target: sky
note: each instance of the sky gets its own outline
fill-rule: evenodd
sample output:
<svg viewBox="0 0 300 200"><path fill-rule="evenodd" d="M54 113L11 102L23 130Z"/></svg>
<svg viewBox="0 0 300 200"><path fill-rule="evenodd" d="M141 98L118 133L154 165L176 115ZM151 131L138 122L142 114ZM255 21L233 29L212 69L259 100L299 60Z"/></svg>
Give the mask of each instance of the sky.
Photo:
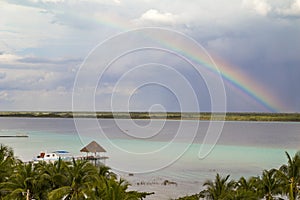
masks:
<svg viewBox="0 0 300 200"><path fill-rule="evenodd" d="M300 0L191 0L187 1L179 0L0 0L0 111L68 111L72 110L125 111L182 111L191 112L196 111L263 112L300 112ZM142 47L153 45L160 48L145 49L123 55L121 49ZM197 54L191 43L201 45L202 53ZM150 28L161 30L161 34L153 36ZM201 63L203 56L211 59L209 64ZM136 35L136 30L144 30L144 36ZM154 38L165 37L162 42L153 42ZM117 57L119 58L106 68L108 63ZM183 59L194 61L196 67ZM151 38L143 38L149 33ZM97 55L92 54L96 51Z"/></svg>

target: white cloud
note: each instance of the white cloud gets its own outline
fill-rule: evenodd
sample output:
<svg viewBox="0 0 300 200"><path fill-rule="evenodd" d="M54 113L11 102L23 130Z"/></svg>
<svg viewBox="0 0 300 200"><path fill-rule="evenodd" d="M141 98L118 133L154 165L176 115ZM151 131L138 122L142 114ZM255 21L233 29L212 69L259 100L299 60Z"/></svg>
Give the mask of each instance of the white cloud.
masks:
<svg viewBox="0 0 300 200"><path fill-rule="evenodd" d="M175 24L178 20L179 17L178 16L168 12L161 12L155 9L150 9L141 15L141 17L137 20L141 22L146 22L162 24L171 24L169 25Z"/></svg>
<svg viewBox="0 0 300 200"><path fill-rule="evenodd" d="M295 0L290 6L290 7L283 9L279 9L277 10L278 14L286 16L300 16L300 0Z"/></svg>
<svg viewBox="0 0 300 200"><path fill-rule="evenodd" d="M12 54L1 54L0 57L0 64L14 64L18 61L17 60L21 58L22 57Z"/></svg>
<svg viewBox="0 0 300 200"><path fill-rule="evenodd" d="M39 8L26 6L14 4L10 4L5 2L0 2L0 25L1 29L0 34L0 48L6 52L12 53L17 51L21 51L28 48L35 48L47 43L51 40L55 40L62 37L66 34L66 30L64 27L57 24L49 23L53 20L51 14L47 13L42 13L43 9Z"/></svg>
<svg viewBox="0 0 300 200"><path fill-rule="evenodd" d="M272 7L264 0L244 0L243 4L244 6L253 10L259 14L263 16L266 16L272 9Z"/></svg>

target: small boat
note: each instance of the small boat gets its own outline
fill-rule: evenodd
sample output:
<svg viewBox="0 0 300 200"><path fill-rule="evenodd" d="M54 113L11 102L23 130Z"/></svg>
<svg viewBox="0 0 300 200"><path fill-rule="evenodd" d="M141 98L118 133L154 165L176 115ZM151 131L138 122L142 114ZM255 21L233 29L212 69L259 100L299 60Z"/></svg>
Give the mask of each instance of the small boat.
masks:
<svg viewBox="0 0 300 200"><path fill-rule="evenodd" d="M59 160L59 158L63 160L72 160L73 156L71 156L71 155L68 151L62 150L57 150L59 151L55 151L50 153L45 152L41 152L37 157L32 160L35 162L43 161L50 162L54 162L58 160Z"/></svg>
<svg viewBox="0 0 300 200"><path fill-rule="evenodd" d="M54 152L52 153L41 152L37 157L33 159L35 163L36 162L43 161L50 162L54 162L58 160L59 158L59 156L55 153Z"/></svg>

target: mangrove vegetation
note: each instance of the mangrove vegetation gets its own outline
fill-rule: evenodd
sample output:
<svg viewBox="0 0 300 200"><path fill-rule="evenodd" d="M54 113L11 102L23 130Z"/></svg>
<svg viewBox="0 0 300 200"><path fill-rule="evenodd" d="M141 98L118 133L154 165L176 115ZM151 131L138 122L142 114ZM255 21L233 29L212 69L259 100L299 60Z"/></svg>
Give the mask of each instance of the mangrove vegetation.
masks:
<svg viewBox="0 0 300 200"><path fill-rule="evenodd" d="M107 112L37 112L31 111L19 112L21 111L16 112L6 111L8 112L0 111L0 117L27 117L50 118L99 118L106 119L104 118L127 119L156 119L179 120L206 120L245 121L296 121L300 122L300 113L215 113L203 112L199 113L195 112L169 112L165 113L161 112Z"/></svg>

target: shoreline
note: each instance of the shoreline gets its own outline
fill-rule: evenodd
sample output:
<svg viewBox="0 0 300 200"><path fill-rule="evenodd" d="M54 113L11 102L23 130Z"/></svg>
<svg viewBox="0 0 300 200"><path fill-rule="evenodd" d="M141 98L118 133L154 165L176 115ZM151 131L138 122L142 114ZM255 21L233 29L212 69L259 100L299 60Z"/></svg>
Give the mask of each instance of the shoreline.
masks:
<svg viewBox="0 0 300 200"><path fill-rule="evenodd" d="M269 121L296 122L300 122L300 113L261 113L241 112L219 113L215 113L203 112L199 113L193 112L169 112L165 113L157 112L129 112L131 113L123 112L74 112L68 111L64 112L32 111L19 111L15 112L11 111L0 111L0 117L11 117L44 118L88 118L111 119L155 119L178 120L183 120L218 121Z"/></svg>

